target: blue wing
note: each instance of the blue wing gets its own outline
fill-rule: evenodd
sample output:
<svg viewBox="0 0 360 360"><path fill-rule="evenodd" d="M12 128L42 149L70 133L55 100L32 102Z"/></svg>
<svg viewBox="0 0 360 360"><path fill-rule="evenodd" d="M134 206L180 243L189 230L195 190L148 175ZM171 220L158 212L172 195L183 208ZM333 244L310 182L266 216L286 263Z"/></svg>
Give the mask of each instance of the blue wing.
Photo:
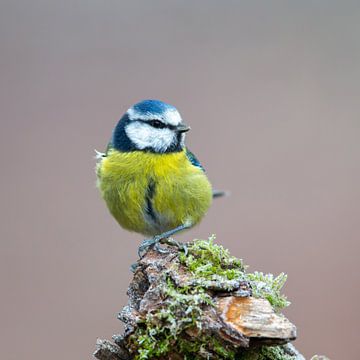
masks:
<svg viewBox="0 0 360 360"><path fill-rule="evenodd" d="M193 153L187 148L186 149L186 155L189 160L192 164L193 165L201 169L205 172L205 170L199 161Z"/></svg>
<svg viewBox="0 0 360 360"><path fill-rule="evenodd" d="M186 148L186 155L189 160L192 164L193 165L199 168L205 172L205 170L199 161L196 157L190 150ZM219 190L214 190L212 191L213 195L213 198L221 197L227 194L226 193L226 192Z"/></svg>

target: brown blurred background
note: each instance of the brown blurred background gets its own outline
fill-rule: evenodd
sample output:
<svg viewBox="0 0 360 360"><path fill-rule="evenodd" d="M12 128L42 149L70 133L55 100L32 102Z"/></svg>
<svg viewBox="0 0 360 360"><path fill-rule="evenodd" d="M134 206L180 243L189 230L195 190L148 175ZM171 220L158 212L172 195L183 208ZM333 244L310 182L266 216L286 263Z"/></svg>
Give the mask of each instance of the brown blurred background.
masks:
<svg viewBox="0 0 360 360"><path fill-rule="evenodd" d="M192 128L186 142L200 159L215 187L231 190L231 197L216 201L202 225L180 237L186 239L217 234L217 240L254 269L276 273L286 271L290 277L284 291L293 303L285 313L298 327L298 339L294 344L307 356L324 352L332 359L359 359L359 277L358 273L360 196L360 6L358 1L245 2L235 1L94 1L2 0L0 7L1 134L0 143L2 162L0 197L1 358L6 360L29 359L90 359L97 337L108 337L123 330L115 315L127 301L126 291L131 275L128 267L136 260L136 249L143 237L123 231L110 216L95 186L94 149L103 150L119 117L135 102L147 98L157 98L175 104Z"/></svg>

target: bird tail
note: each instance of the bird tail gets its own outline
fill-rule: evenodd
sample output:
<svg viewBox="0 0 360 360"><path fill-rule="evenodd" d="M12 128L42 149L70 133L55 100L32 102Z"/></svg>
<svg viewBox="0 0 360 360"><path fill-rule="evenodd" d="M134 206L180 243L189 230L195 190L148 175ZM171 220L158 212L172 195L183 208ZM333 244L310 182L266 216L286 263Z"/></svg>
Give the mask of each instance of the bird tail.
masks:
<svg viewBox="0 0 360 360"><path fill-rule="evenodd" d="M212 191L213 198L223 197L224 196L228 196L229 194L229 192L227 191L217 190L213 190L213 193Z"/></svg>

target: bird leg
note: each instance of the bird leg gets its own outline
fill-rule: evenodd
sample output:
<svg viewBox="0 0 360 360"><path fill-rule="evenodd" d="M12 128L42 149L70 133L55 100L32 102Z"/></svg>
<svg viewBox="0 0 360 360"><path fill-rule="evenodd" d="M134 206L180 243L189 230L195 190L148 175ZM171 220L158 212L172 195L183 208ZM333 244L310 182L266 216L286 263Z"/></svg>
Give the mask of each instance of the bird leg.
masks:
<svg viewBox="0 0 360 360"><path fill-rule="evenodd" d="M160 242L166 244L174 246L174 245L178 247L179 249L183 249L187 254L187 250L186 245L178 243L178 242L172 239L170 241L169 237L180 231L187 229L191 227L191 223L185 223L175 228L158 235L157 235L152 238L143 240L143 241L139 247L138 252L139 257L142 257L143 253L147 251L149 247L154 246L157 251L162 252L166 252L166 250L160 247L159 244Z"/></svg>

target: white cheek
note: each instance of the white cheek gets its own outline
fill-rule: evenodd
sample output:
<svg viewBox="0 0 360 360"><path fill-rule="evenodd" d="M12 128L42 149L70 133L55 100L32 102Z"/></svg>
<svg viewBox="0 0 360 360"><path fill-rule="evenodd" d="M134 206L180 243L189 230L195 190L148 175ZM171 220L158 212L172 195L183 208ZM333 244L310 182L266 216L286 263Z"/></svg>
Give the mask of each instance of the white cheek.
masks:
<svg viewBox="0 0 360 360"><path fill-rule="evenodd" d="M154 128L147 124L138 122L132 122L125 127L125 131L130 140L135 144L137 148L141 150L147 148L151 148L157 152L165 152L173 143L176 140L174 132L166 128L162 129L158 129Z"/></svg>

